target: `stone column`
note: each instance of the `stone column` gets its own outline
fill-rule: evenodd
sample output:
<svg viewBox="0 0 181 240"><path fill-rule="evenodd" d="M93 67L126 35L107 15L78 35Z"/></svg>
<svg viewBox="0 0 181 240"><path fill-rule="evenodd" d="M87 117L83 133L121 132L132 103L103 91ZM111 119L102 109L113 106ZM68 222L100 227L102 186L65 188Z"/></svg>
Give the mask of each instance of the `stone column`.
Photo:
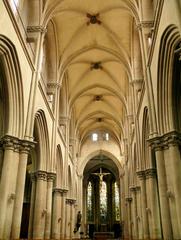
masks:
<svg viewBox="0 0 181 240"><path fill-rule="evenodd" d="M169 161L171 161L170 167L171 168L167 170L170 171L171 169L171 177L174 195L175 197L176 210L177 216L178 225L179 233L179 239L181 239L181 159L180 150L179 148L181 144L181 135L175 132L172 132L166 136L169 148L168 150L169 156Z"/></svg>
<svg viewBox="0 0 181 240"><path fill-rule="evenodd" d="M142 211L140 210L142 210L141 207L141 190L140 186L136 186L136 192L137 208L137 214L136 218L138 229L138 239L143 239L142 232L143 234L143 229L142 224L143 224L141 220Z"/></svg>
<svg viewBox="0 0 181 240"><path fill-rule="evenodd" d="M0 186L0 239L9 239L10 235L13 211L14 203L16 195L15 194L16 188L16 184L18 169L19 160L18 139L15 138L10 136L8 136L3 139L4 153L4 157L2 170Z"/></svg>
<svg viewBox="0 0 181 240"><path fill-rule="evenodd" d="M20 148L20 155L19 159L20 159L19 163L17 180L16 189L16 197L15 201L13 219L11 233L11 238L14 239L18 239L19 237L21 225L21 221L23 206L24 191L25 185L26 175L26 171L28 155L30 148L34 146L33 142L22 141Z"/></svg>
<svg viewBox="0 0 181 240"><path fill-rule="evenodd" d="M32 173L31 176L32 185L31 192L30 210L29 222L28 231L28 239L32 239L33 237L33 227L34 211L35 200L36 186L36 178L35 173Z"/></svg>
<svg viewBox="0 0 181 240"><path fill-rule="evenodd" d="M137 214L138 216L137 211L137 201L136 194L137 188L133 186L129 188L131 189L130 190L132 194L132 199L133 199L132 203L133 207L133 221L134 227L133 238L138 239L138 229Z"/></svg>
<svg viewBox="0 0 181 240"><path fill-rule="evenodd" d="M47 186L47 173L44 171L39 170L39 171L36 172L36 194L35 199L34 214L33 233L33 239L43 239L44 237L45 225L45 221L47 212L46 205L46 198L47 190L46 192Z"/></svg>
<svg viewBox="0 0 181 240"><path fill-rule="evenodd" d="M124 236L127 237L132 238L132 226L131 211L131 206L132 198L131 197L127 197L126 200L127 204L127 208L128 222L128 232L129 236Z"/></svg>
<svg viewBox="0 0 181 240"><path fill-rule="evenodd" d="M3 162L4 154L3 146L0 146L0 180L1 178L1 174L3 166Z"/></svg>
<svg viewBox="0 0 181 240"><path fill-rule="evenodd" d="M177 214L176 204L176 200L174 191L173 180L173 176L172 167L173 163L172 158L169 153L169 147L166 142L165 144L164 142L164 150L163 150L165 166L166 179L167 187L167 196L169 205L170 213L172 228L172 236L174 240L179 239L180 239L179 234L179 228Z"/></svg>
<svg viewBox="0 0 181 240"><path fill-rule="evenodd" d="M53 186L53 181L55 180L56 174L54 173L49 172L48 174L47 172L47 193L46 210L47 211L46 214L45 231L45 239L50 239L51 231L52 209L52 202Z"/></svg>
<svg viewBox="0 0 181 240"><path fill-rule="evenodd" d="M29 224L28 229L28 239L32 239L33 237L33 227L34 211L35 200L36 184L36 178L35 173L31 173L31 185L32 183L31 189L31 193L30 208Z"/></svg>
<svg viewBox="0 0 181 240"><path fill-rule="evenodd" d="M73 235L74 228L75 222L74 206L76 202L76 200L75 199L71 199L70 202L70 239L72 239Z"/></svg>
<svg viewBox="0 0 181 240"><path fill-rule="evenodd" d="M146 176L148 183L148 191L149 197L150 209L148 209L146 210L150 212L151 219L150 230L150 238L153 239L161 239L162 237L161 227L160 222L160 215L158 197L158 192L156 174L156 169L154 168L150 168L145 171Z"/></svg>
<svg viewBox="0 0 181 240"><path fill-rule="evenodd" d="M138 171L137 174L140 180L141 192L141 202L142 208L141 206L142 214L143 230L143 235L144 239L148 239L149 237L149 233L148 218L146 210L147 209L147 205L146 190L145 176L145 172L143 171Z"/></svg>
<svg viewBox="0 0 181 240"><path fill-rule="evenodd" d="M62 219L61 216L61 210L63 210L62 207L62 189L58 188L54 188L53 193L53 208L52 225L52 238L55 239L60 239L61 223Z"/></svg>
<svg viewBox="0 0 181 240"><path fill-rule="evenodd" d="M67 211L66 206L66 193L69 191L66 189L62 189L61 200L62 198L61 203L61 210L62 208L61 219L62 219L61 222L61 226L60 233L61 239L65 239L66 228L67 214L66 209Z"/></svg>
<svg viewBox="0 0 181 240"><path fill-rule="evenodd" d="M71 210L70 203L70 199L66 198L66 216L65 231L65 239L70 239L70 227L71 223L70 218L70 208Z"/></svg>
<svg viewBox="0 0 181 240"><path fill-rule="evenodd" d="M159 196L160 203L161 217L161 221L163 234L163 238L166 240L168 240L172 239L172 228L170 212L168 200L167 195L167 187L166 178L165 165L163 151L160 140L155 139L157 140L153 141L154 145L153 146L155 150L156 159L157 171L158 180Z"/></svg>

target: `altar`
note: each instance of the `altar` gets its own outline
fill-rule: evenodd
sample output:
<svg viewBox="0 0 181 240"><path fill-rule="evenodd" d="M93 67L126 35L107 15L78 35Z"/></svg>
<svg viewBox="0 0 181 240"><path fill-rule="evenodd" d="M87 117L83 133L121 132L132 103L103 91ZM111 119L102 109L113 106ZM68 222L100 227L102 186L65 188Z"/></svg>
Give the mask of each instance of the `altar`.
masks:
<svg viewBox="0 0 181 240"><path fill-rule="evenodd" d="M94 240L105 240L108 239L106 240L110 239L114 239L114 232L94 232L93 237Z"/></svg>

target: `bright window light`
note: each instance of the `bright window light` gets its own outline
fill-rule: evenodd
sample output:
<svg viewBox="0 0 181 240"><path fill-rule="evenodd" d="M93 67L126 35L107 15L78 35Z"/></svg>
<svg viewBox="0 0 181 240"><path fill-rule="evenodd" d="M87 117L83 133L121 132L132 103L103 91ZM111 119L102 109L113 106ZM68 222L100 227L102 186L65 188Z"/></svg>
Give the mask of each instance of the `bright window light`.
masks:
<svg viewBox="0 0 181 240"><path fill-rule="evenodd" d="M106 141L109 141L109 133L106 133L105 136Z"/></svg>
<svg viewBox="0 0 181 240"><path fill-rule="evenodd" d="M93 133L92 135L92 139L93 141L97 141L98 139L98 134L97 133Z"/></svg>
<svg viewBox="0 0 181 240"><path fill-rule="evenodd" d="M15 13L17 11L18 3L19 5L19 0L12 0L10 1L12 8L13 12Z"/></svg>

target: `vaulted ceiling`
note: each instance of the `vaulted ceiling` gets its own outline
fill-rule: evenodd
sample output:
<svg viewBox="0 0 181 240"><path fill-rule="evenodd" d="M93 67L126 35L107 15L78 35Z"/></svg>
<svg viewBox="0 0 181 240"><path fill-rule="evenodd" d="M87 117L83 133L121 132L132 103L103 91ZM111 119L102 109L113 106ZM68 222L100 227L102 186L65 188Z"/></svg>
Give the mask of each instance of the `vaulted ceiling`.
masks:
<svg viewBox="0 0 181 240"><path fill-rule="evenodd" d="M123 133L123 126L126 114L128 114L129 81L132 75L132 43L133 27L135 23L136 1L132 0L98 0L94 1L90 0L66 0L62 1L48 0L45 9L47 23L50 19L53 22L57 37L59 68L62 74L66 75L68 95L69 112L74 115L76 129L81 140L94 131L104 131L108 132L118 140Z"/></svg>

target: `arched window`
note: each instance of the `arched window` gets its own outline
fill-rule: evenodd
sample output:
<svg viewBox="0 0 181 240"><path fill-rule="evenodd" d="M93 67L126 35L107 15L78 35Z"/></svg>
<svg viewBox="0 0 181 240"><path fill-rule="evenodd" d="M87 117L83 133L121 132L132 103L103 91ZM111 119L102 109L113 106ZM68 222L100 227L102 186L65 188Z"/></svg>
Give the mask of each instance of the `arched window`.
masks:
<svg viewBox="0 0 181 240"><path fill-rule="evenodd" d="M92 221L93 217L93 209L92 202L93 190L92 183L89 181L87 189L87 219L88 221Z"/></svg>
<svg viewBox="0 0 181 240"><path fill-rule="evenodd" d="M107 217L107 185L105 181L101 181L103 182L100 181L100 213L101 222L104 223L102 222L106 221Z"/></svg>
<svg viewBox="0 0 181 240"><path fill-rule="evenodd" d="M120 221L120 210L119 195L119 189L117 184L115 181L115 219L116 221Z"/></svg>

